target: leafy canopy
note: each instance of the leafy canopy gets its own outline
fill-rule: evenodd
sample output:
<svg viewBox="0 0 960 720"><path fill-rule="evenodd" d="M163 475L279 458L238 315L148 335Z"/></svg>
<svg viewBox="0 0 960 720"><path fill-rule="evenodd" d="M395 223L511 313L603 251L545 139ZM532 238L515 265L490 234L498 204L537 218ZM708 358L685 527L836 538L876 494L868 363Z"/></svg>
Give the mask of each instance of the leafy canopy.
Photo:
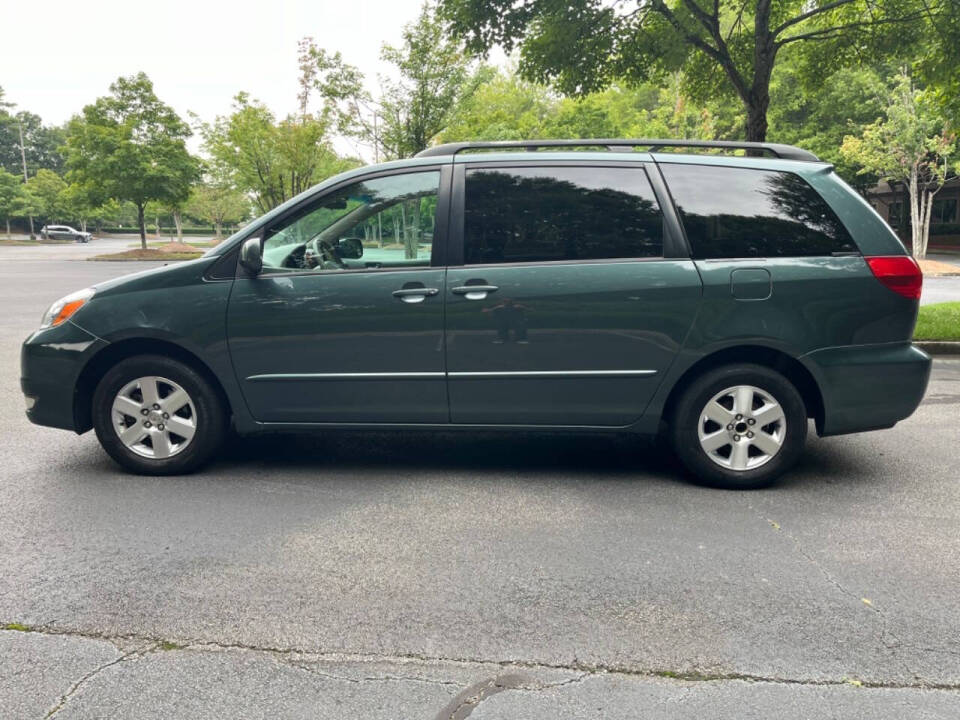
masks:
<svg viewBox="0 0 960 720"><path fill-rule="evenodd" d="M264 104L251 98L244 92L235 97L233 111L229 116L218 117L214 123L200 125L205 149L212 159L210 171L217 179L216 184L230 183L239 191L251 193L259 209L264 212L295 196L325 178L356 166L357 162L337 156L328 139L330 123L325 116L306 114L299 117L290 116L279 122Z"/></svg>
<svg viewBox="0 0 960 720"><path fill-rule="evenodd" d="M379 77L381 92L378 98L365 89L363 75L357 68L345 62L339 53L328 53L321 48L311 47L316 66L314 85L325 99L327 111L336 121L338 131L374 148L376 158L394 159L412 156L424 149L447 127L458 105L469 98L478 83L470 70L470 61L455 40L447 34L432 5L424 3L417 21L404 26L401 46L382 45L381 60L394 66L396 75Z"/></svg>
<svg viewBox="0 0 960 720"><path fill-rule="evenodd" d="M128 200L136 205L141 215L147 203L152 201L173 204L185 201L198 174L198 166L187 150L185 141L192 134L189 126L181 120L172 108L160 101L154 92L152 83L143 72L130 77L121 77L109 87L112 94L97 99L69 123L66 147L69 178L81 184L97 186L108 197L119 201ZM141 217L141 235L143 239L144 229Z"/></svg>
<svg viewBox="0 0 960 720"><path fill-rule="evenodd" d="M441 10L454 34L464 39L471 50L482 53L499 44L509 51L519 47L521 73L529 79L551 84L565 93L581 95L604 88L619 78L635 84L659 80L680 69L694 98L701 101L732 93L741 100L747 117L746 132L748 141L766 138L770 82L779 51L794 44L812 47L806 68L811 77L822 75L822 56L830 57L830 68L910 46L950 0L718 0L636 0L612 3L601 0L441 0Z"/></svg>

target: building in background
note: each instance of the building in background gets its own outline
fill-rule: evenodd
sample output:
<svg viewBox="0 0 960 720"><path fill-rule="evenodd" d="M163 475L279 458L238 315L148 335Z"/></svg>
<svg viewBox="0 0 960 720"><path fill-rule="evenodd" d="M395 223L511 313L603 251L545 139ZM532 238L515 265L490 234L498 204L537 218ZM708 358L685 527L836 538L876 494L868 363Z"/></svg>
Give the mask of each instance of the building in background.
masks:
<svg viewBox="0 0 960 720"><path fill-rule="evenodd" d="M932 212L928 252L935 252L939 250L953 250L960 251L960 175L949 179L934 198ZM882 182L867 192L868 201L891 226L909 248L911 242L909 202L907 187L902 183L892 183Z"/></svg>

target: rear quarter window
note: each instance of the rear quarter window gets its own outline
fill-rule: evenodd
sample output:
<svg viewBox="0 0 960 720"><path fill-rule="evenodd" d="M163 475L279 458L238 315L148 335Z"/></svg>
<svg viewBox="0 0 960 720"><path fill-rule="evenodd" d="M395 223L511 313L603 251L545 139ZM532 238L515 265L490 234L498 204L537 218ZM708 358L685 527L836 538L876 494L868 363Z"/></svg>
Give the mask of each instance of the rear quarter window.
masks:
<svg viewBox="0 0 960 720"><path fill-rule="evenodd" d="M745 168L662 163L660 166L678 210L695 258L803 257L858 252L857 246L839 218L815 190L796 173Z"/></svg>

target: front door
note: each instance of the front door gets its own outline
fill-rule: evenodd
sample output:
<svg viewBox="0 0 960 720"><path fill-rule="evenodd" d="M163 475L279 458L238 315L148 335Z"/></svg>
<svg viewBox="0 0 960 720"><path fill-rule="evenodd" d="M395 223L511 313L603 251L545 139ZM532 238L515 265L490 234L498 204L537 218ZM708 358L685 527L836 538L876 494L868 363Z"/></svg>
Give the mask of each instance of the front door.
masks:
<svg viewBox="0 0 960 720"><path fill-rule="evenodd" d="M266 228L263 237L264 270L255 277L238 277L231 293L227 320L230 354L250 412L260 422L299 423L443 423L448 421L443 344L444 271L435 260L445 227L446 199L438 190L447 169L428 168L421 171L383 174L337 187Z"/></svg>
<svg viewBox="0 0 960 720"><path fill-rule="evenodd" d="M660 204L643 164L626 163L591 166L586 164L509 166L501 164L458 166L456 183L463 184L462 266L449 268L447 279L446 340L451 419L452 423L623 426L637 420L681 347L701 299L701 281L692 261L678 250L676 236L666 234Z"/></svg>

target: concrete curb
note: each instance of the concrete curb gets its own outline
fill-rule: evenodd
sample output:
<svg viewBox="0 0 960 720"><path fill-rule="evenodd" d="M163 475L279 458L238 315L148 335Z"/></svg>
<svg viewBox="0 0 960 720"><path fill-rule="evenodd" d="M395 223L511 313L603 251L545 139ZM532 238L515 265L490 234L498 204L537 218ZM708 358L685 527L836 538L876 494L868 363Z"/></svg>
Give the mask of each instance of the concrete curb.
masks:
<svg viewBox="0 0 960 720"><path fill-rule="evenodd" d="M960 342L956 341L914 341L914 345L931 355L960 356Z"/></svg>

